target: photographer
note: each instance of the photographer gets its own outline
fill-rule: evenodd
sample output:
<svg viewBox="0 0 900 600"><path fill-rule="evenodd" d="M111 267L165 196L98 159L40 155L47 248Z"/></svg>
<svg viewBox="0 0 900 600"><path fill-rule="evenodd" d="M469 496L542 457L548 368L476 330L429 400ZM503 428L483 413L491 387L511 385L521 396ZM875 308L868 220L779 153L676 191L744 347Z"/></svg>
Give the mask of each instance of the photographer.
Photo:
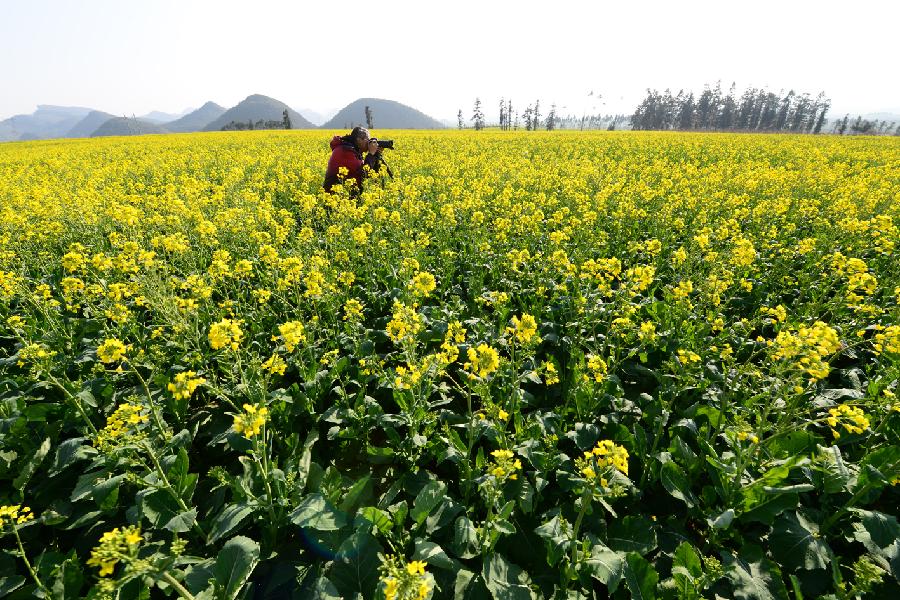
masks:
<svg viewBox="0 0 900 600"><path fill-rule="evenodd" d="M363 127L355 127L347 136L334 136L331 142L332 153L329 160L323 185L324 189L330 192L334 185L353 179L356 181L360 193L363 187L362 181L366 176L364 166L369 166L373 171L378 172L381 164L380 156L381 150L377 142L370 139L369 131ZM342 178L339 170L343 167L347 172L346 177ZM364 150L368 152L364 160L363 155Z"/></svg>

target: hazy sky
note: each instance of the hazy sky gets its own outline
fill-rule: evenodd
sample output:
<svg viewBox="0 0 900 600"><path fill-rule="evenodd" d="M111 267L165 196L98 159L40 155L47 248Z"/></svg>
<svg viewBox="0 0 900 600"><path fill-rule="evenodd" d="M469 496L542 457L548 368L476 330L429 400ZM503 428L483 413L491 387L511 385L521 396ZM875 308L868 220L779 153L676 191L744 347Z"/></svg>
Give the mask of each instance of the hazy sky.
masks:
<svg viewBox="0 0 900 600"><path fill-rule="evenodd" d="M469 118L476 95L483 99L488 119L495 120L500 97L512 97L516 109L539 99L545 108L555 101L562 113L631 112L647 87L699 90L721 78L725 89L735 80L739 91L748 86L767 86L773 91L790 88L815 94L823 89L833 101L833 113L900 111L900 81L896 74L900 2L860 0L848 2L765 0L574 2L569 0L498 2L490 0L445 2L376 0L316 2L257 0L252 2L173 0L0 0L0 119L35 110L37 104L85 106L116 114L139 115L154 110L177 112L212 100L228 108L254 92L272 96L300 110L335 111L359 97L382 97L408 104L438 118L454 119L460 107ZM601 104L587 95L590 90L602 94Z"/></svg>

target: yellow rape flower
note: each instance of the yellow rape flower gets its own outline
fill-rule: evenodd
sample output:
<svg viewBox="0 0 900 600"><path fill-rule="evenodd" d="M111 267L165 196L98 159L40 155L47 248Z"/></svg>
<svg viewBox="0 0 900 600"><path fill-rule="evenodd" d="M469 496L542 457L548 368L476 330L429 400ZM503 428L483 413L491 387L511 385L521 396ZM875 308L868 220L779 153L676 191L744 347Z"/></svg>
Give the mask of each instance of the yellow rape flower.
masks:
<svg viewBox="0 0 900 600"><path fill-rule="evenodd" d="M226 318L212 325L208 334L208 339L213 350L218 350L224 348L229 348L234 351L238 348L243 338L243 333L240 326L244 321L236 320L232 320Z"/></svg>

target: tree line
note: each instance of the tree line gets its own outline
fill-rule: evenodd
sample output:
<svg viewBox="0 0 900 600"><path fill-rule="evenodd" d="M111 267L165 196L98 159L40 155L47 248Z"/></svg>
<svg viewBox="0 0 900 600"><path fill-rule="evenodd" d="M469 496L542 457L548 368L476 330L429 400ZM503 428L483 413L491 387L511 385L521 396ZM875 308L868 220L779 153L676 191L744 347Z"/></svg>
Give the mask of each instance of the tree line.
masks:
<svg viewBox="0 0 900 600"><path fill-rule="evenodd" d="M546 115L542 112L540 100L528 104L521 112L515 108L511 99L501 98L499 102L499 121L497 125L502 130L517 130L521 128L527 131L566 129L602 129L613 130L627 121L627 117L623 115L586 114L579 116L573 114L563 115L559 113L556 104L552 104ZM461 108L457 116L459 129L466 129L469 123L476 130L483 130L487 125L481 99L476 97L471 118L467 121Z"/></svg>
<svg viewBox="0 0 900 600"><path fill-rule="evenodd" d="M681 90L674 96L669 88L661 92L649 89L646 96L631 115L585 114L560 114L554 103L546 115L542 114L540 99L520 110L515 108L511 99L500 98L498 127L502 130L517 130L521 127L527 131L563 129L599 129L614 130L626 127L637 130L772 132L819 134L824 133L839 134L900 135L900 123L865 119L861 116L852 119L849 114L831 123L827 117L832 101L822 91L815 96L793 91L775 93L765 88L749 87L738 96L735 83L724 93L720 81L713 87L707 85L699 95ZM467 120L462 109L458 111L458 128L463 129L471 125L476 131L487 127L482 101L476 97L471 118Z"/></svg>
<svg viewBox="0 0 900 600"><path fill-rule="evenodd" d="M254 122L251 118L247 122L239 121L231 121L220 129L223 131L235 131L256 130L279 129L292 129L292 123L288 112L285 108L283 112L283 116L282 120L264 120L260 119Z"/></svg>
<svg viewBox="0 0 900 600"><path fill-rule="evenodd" d="M713 88L706 86L699 95L681 90L675 95L667 88L663 93L648 89L646 98L639 104L631 118L632 130L753 131L766 132L820 133L826 122L826 116L832 102L822 91L814 98L808 93L799 94L792 90L782 96L763 88L748 88L738 97L733 83L727 93L723 93L719 82Z"/></svg>

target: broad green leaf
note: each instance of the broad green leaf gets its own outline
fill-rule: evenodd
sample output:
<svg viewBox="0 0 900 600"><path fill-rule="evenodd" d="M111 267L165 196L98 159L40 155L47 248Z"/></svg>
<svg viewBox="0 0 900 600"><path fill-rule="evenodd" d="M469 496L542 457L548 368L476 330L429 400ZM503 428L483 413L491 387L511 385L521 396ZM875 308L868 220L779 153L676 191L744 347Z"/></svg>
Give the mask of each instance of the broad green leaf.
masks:
<svg viewBox="0 0 900 600"><path fill-rule="evenodd" d="M371 487L370 482L372 478L368 475L365 476L356 481L346 493L342 499L339 508L342 512L349 513L355 509L367 494L371 496Z"/></svg>
<svg viewBox="0 0 900 600"><path fill-rule="evenodd" d="M189 531L195 525L198 512L196 507L180 513L168 521L162 528L176 533L181 533Z"/></svg>
<svg viewBox="0 0 900 600"><path fill-rule="evenodd" d="M390 515L386 512L376 507L368 506L359 510L357 514L357 518L362 518L372 523L382 534L386 534L392 529L394 524Z"/></svg>
<svg viewBox="0 0 900 600"><path fill-rule="evenodd" d="M227 600L233 600L237 598L248 581L259 560L260 550L258 543L244 536L236 536L228 541L218 553L213 571L217 586L221 594L220 598Z"/></svg>
<svg viewBox="0 0 900 600"><path fill-rule="evenodd" d="M411 510L410 515L417 524L422 524L428 516L444 499L446 495L447 486L443 482L437 481L431 481L425 485L416 497Z"/></svg>
<svg viewBox="0 0 900 600"><path fill-rule="evenodd" d="M735 515L734 509L727 509L714 518L707 519L708 524L715 529L727 529L731 524Z"/></svg>
<svg viewBox="0 0 900 600"><path fill-rule="evenodd" d="M340 529L347 525L347 518L345 514L334 510L328 501L319 493L315 493L306 497L296 509L288 515L289 520L294 524L301 527L306 527L320 531L332 531Z"/></svg>
<svg viewBox="0 0 900 600"><path fill-rule="evenodd" d="M786 493L782 494L769 494L762 496L763 501L756 504L749 510L742 513L738 518L741 523L760 522L769 525L771 525L776 517L787 510L795 509L799 504L799 495L796 493Z"/></svg>
<svg viewBox="0 0 900 600"><path fill-rule="evenodd" d="M655 549L657 545L656 532L651 521L642 517L628 516L611 522L608 529L607 545L614 550L622 552L636 552L643 555Z"/></svg>
<svg viewBox="0 0 900 600"><path fill-rule="evenodd" d="M412 559L423 561L435 567L445 569L456 570L460 567L459 563L450 558L442 548L437 544L433 542L417 538L415 542Z"/></svg>
<svg viewBox="0 0 900 600"><path fill-rule="evenodd" d="M856 509L853 512L861 517L861 522L854 523L854 538L865 546L867 550L877 557L882 557L892 570L897 571L895 566L900 560L900 526L895 516L879 512Z"/></svg>
<svg viewBox="0 0 900 600"><path fill-rule="evenodd" d="M635 552L629 552L626 556L625 563L623 567L623 577L627 587L631 593L632 600L654 600L656 597L656 586L659 578L657 573L651 564L639 554Z"/></svg>
<svg viewBox="0 0 900 600"><path fill-rule="evenodd" d="M478 552L478 546L476 529L473 523L467 516L464 515L457 518L454 524L454 531L452 549L460 558L468 559L477 556Z"/></svg>
<svg viewBox="0 0 900 600"><path fill-rule="evenodd" d="M749 552L742 550L741 554L737 556L725 551L721 552L726 576L731 582L735 600L788 600L788 594L783 582L781 572L776 564L761 556L759 552Z"/></svg>
<svg viewBox="0 0 900 600"><path fill-rule="evenodd" d="M674 497L684 502L690 509L697 505L697 499L690 488L690 484L683 470L674 461L668 461L663 464L660 469L660 480L665 489Z"/></svg>
<svg viewBox="0 0 900 600"><path fill-rule="evenodd" d="M494 600L532 600L533 596L530 589L530 579L526 572L497 553L484 557L482 572L482 577Z"/></svg>
<svg viewBox="0 0 900 600"><path fill-rule="evenodd" d="M80 461L89 459L97 454L97 450L88 444L85 444L87 438L80 437L66 440L59 444L56 451L54 463L47 475L54 476L70 465Z"/></svg>
<svg viewBox="0 0 900 600"><path fill-rule="evenodd" d="M825 542L819 537L817 524L805 518L803 514L799 512L784 513L775 520L772 532L769 536L773 555L779 560L781 564L791 570L804 569L808 570L823 569L829 564L830 550Z"/></svg>
<svg viewBox="0 0 900 600"><path fill-rule="evenodd" d="M610 594L614 593L618 587L623 575L625 560L624 554L616 552L601 544L597 544L592 547L591 555L585 562L585 566L591 576L599 581L606 586Z"/></svg>
<svg viewBox="0 0 900 600"><path fill-rule="evenodd" d="M209 536L209 542L214 543L233 532L241 523L242 521L254 512L254 508L246 504L241 503L228 505L218 514L212 524Z"/></svg>
<svg viewBox="0 0 900 600"><path fill-rule="evenodd" d="M49 452L51 445L50 438L45 438L32 457L21 469L18 476L13 480L13 488L18 491L22 492L30 479Z"/></svg>
<svg viewBox="0 0 900 600"><path fill-rule="evenodd" d="M352 598L359 594L371 598L371 592L375 587L379 579L378 569L380 562L378 555L383 550L377 539L364 530L357 530L354 534L347 538L338 549L337 555L328 573L329 578L344 598Z"/></svg>

